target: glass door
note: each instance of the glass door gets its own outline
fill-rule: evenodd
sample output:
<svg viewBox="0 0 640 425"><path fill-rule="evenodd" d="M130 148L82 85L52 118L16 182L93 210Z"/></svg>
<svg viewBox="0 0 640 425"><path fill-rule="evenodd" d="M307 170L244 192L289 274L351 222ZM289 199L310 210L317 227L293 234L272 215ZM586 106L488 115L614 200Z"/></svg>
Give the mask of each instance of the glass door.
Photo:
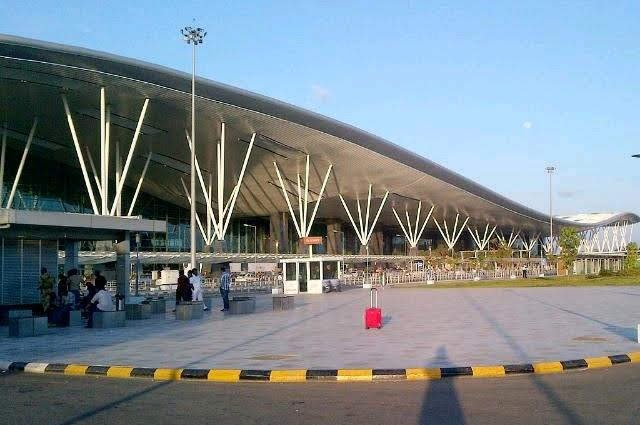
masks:
<svg viewBox="0 0 640 425"><path fill-rule="evenodd" d="M304 262L306 263L298 263L299 288L299 292L307 292L307 264L309 263Z"/></svg>

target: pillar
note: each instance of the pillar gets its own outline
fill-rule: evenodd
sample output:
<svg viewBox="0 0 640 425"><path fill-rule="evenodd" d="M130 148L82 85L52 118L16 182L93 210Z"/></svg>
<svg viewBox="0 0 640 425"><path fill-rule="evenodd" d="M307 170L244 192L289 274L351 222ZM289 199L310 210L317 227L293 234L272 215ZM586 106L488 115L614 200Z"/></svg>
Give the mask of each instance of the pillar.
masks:
<svg viewBox="0 0 640 425"><path fill-rule="evenodd" d="M289 253L288 238L288 217L286 212L282 212L270 214L270 244L269 251L275 253Z"/></svg>
<svg viewBox="0 0 640 425"><path fill-rule="evenodd" d="M69 240L65 240L64 245L65 254L64 273L72 269L79 269L79 256L80 242L76 241Z"/></svg>
<svg viewBox="0 0 640 425"><path fill-rule="evenodd" d="M209 249L213 248L213 252L216 253L221 253L225 252L226 242L225 240L221 240L215 239ZM206 247L205 246L205 252L208 252L206 251Z"/></svg>
<svg viewBox="0 0 640 425"><path fill-rule="evenodd" d="M338 221L334 221L332 222L327 222L327 245L326 250L327 254L342 255L343 253L343 240L344 234L340 231L342 231L342 223Z"/></svg>
<svg viewBox="0 0 640 425"><path fill-rule="evenodd" d="M372 234L369 243L369 253L372 255L383 255L384 239L384 234L382 230L375 230Z"/></svg>
<svg viewBox="0 0 640 425"><path fill-rule="evenodd" d="M124 234L123 240L119 241L115 246L116 256L116 279L118 291L121 294L125 296L125 303L129 297L130 264L130 232L126 231Z"/></svg>

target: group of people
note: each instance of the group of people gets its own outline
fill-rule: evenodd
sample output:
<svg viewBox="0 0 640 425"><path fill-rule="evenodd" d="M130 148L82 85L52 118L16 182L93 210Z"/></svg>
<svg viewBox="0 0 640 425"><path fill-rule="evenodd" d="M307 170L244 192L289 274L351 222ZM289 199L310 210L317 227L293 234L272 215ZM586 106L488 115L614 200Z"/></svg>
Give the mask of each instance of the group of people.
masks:
<svg viewBox="0 0 640 425"><path fill-rule="evenodd" d="M93 327L93 312L98 311L114 311L115 307L111 295L106 288L107 282L105 277L99 271L95 270L93 282L89 281L85 282L78 269L72 269L65 273L59 274L57 285L55 285L53 277L49 274L47 269L42 267L39 282L39 289L43 311L48 316L51 323L62 325L68 325L70 311L79 309L83 311L88 319L87 327ZM81 295L81 286L84 282L86 286L86 295Z"/></svg>
<svg viewBox="0 0 640 425"><path fill-rule="evenodd" d="M188 270L186 277L183 269L179 270L179 274L176 291L176 303L194 301L203 301L204 290L203 289L202 280L196 268ZM223 307L221 311L229 311L229 294L231 282L231 276L227 269L223 268L220 280L220 291L223 301ZM203 302L203 310L208 310L208 307Z"/></svg>
<svg viewBox="0 0 640 425"><path fill-rule="evenodd" d="M203 301L203 293L202 280L198 273L197 269L188 270L186 277L183 269L179 269L179 274L176 291L176 303L194 301ZM203 302L203 310L208 310L208 308Z"/></svg>

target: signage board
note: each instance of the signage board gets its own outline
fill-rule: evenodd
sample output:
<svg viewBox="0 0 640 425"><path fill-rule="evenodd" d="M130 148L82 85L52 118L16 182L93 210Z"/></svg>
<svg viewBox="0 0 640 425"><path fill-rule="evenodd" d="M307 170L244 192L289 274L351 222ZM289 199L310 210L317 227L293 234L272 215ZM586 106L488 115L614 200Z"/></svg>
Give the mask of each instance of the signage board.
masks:
<svg viewBox="0 0 640 425"><path fill-rule="evenodd" d="M309 237L304 237L300 239L301 241L304 245L322 245L323 241L323 237L321 236L307 236Z"/></svg>

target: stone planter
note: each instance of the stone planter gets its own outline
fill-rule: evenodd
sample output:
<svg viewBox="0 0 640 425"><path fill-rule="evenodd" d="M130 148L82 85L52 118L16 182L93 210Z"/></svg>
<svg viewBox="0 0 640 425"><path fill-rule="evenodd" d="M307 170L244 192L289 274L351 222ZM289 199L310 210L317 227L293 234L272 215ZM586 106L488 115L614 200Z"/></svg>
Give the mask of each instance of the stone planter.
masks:
<svg viewBox="0 0 640 425"><path fill-rule="evenodd" d="M239 297L237 296L230 300L229 310L229 314L249 314L255 311L255 297Z"/></svg>

